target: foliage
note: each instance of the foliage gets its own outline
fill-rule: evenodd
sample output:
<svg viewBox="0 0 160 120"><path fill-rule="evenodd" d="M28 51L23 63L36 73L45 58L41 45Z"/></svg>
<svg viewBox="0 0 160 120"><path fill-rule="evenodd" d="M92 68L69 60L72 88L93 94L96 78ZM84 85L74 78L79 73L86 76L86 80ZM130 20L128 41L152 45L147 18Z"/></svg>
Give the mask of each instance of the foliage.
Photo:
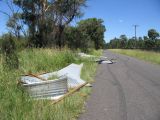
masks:
<svg viewBox="0 0 160 120"><path fill-rule="evenodd" d="M95 50L96 49L98 49L103 48L104 40L104 33L106 30L104 24L103 26L103 21L102 19L92 18L88 18L90 19L83 20L78 23L78 28L80 32L84 35L84 39L86 39L87 38L89 43L89 41L93 42Z"/></svg>
<svg viewBox="0 0 160 120"><path fill-rule="evenodd" d="M14 43L14 45L16 49L14 50L19 51L20 51L26 48L27 46L27 40L24 36L20 36L20 38L17 38L16 35L15 37L13 33L11 36L11 37ZM0 37L0 46L2 46L2 43L4 39L9 38L10 34L8 33L4 34ZM1 52L2 52L2 48L0 51Z"/></svg>
<svg viewBox="0 0 160 120"><path fill-rule="evenodd" d="M65 39L69 48L74 49L80 48L83 52L88 52L89 49L99 49L103 48L105 43L104 38L105 26L103 24L103 20L94 18L89 18L91 19L88 19L80 21L76 27L67 27L65 30Z"/></svg>
<svg viewBox="0 0 160 120"><path fill-rule="evenodd" d="M158 39L156 38L159 37L159 34L155 29L152 29L148 30L148 37L152 40Z"/></svg>
<svg viewBox="0 0 160 120"><path fill-rule="evenodd" d="M80 48L81 48L81 44L82 36L77 27L66 27L66 29L64 31L64 37L66 41L65 42L66 45L70 48L74 50Z"/></svg>
<svg viewBox="0 0 160 120"><path fill-rule="evenodd" d="M56 31L56 34L55 38L58 42L57 43L60 48L63 46L64 46L64 42L62 36L63 38L63 33L65 28L73 19L77 17L78 18L82 16L83 14L81 10L81 8L86 6L86 0L58 0L53 3L54 5L54 9L51 9L52 13L54 13L54 16L56 16L56 19L54 21L57 33Z"/></svg>
<svg viewBox="0 0 160 120"><path fill-rule="evenodd" d="M9 31L13 34L18 38L20 38L20 34L22 31L23 35L26 35L26 33L25 33L21 19L21 14L17 13L13 13L11 17L9 17L9 19L6 24L9 29Z"/></svg>
<svg viewBox="0 0 160 120"><path fill-rule="evenodd" d="M80 49L84 52L86 52L91 48L99 49L104 48L105 43L104 38L104 33L106 30L102 19L93 18L85 19L87 20L82 20L76 24L78 25L74 27L69 24L76 18L80 18L83 14L82 8L86 7L86 4L87 0L14 0L12 1L6 3L10 7L8 8L17 8L17 10L13 10L11 9L12 13L11 15L10 15L6 13L9 17L9 19L6 25L15 37L20 40L24 38L27 39L27 44L24 46L33 47L37 47L41 48L48 47L61 48L67 46L72 49Z"/></svg>
<svg viewBox="0 0 160 120"><path fill-rule="evenodd" d="M160 47L159 42L160 44L159 34L156 30L152 29L148 30L148 37L146 36L142 37L144 38L140 37L137 39L133 38L135 37L129 39L129 38L126 37L126 35L121 35L120 38L115 38L110 41L111 42L107 44L106 47L108 48L125 49L123 48L128 49L150 49L157 50L159 49L160 51Z"/></svg>
<svg viewBox="0 0 160 120"><path fill-rule="evenodd" d="M3 120L8 120L12 119L19 120L54 120L74 120L82 111L84 103L88 94L90 94L91 89L87 87L88 88L84 88L77 92L73 95L67 98L56 105L52 105L52 101L44 100L34 100L28 96L24 90L19 86L17 86L17 80L19 80L21 75L23 74L27 74L29 72L35 73L42 72L49 72L53 71L58 70L72 63L78 63L76 64L83 62L84 64L83 70L81 75L84 80L89 81L93 81L93 79L95 72L97 64L94 62L89 62L89 61L78 58L72 51L65 49L61 49L61 52L57 49L25 49L19 53L19 57L20 63L19 70L4 71L0 65L0 119ZM97 52L97 51L93 53L100 54L101 52L102 51Z"/></svg>
<svg viewBox="0 0 160 120"><path fill-rule="evenodd" d="M85 6L86 2L86 0L51 0L53 1L47 0L14 0L14 4L21 8L22 12L18 13L21 14L21 18L28 27L29 34L28 39L29 37L29 46L42 47L44 47L50 43L52 43L48 40L54 41L55 45L57 45L61 48L63 45L64 47L64 42L62 40L64 28L75 18L78 17L80 17L82 14L81 8Z"/></svg>
<svg viewBox="0 0 160 120"><path fill-rule="evenodd" d="M6 67L10 69L18 69L19 63L18 58L16 52L16 48L15 43L11 35L7 36L4 36L2 42L1 46L3 57L3 64L5 69Z"/></svg>

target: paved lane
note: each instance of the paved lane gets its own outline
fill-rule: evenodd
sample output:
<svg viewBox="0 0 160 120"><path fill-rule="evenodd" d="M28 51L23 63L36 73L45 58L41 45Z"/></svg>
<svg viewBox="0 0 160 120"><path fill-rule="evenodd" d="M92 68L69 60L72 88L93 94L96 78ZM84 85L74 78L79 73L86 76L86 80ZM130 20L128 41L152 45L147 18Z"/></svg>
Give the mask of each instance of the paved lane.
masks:
<svg viewBox="0 0 160 120"><path fill-rule="evenodd" d="M134 58L122 55L116 54L106 50L103 55L109 58L113 58L117 59L117 62L113 64L100 64L97 70L97 74L95 78L96 80L93 86L93 90L91 95L87 102L86 107L86 112L80 116L79 120L160 120L160 66L151 64Z"/></svg>

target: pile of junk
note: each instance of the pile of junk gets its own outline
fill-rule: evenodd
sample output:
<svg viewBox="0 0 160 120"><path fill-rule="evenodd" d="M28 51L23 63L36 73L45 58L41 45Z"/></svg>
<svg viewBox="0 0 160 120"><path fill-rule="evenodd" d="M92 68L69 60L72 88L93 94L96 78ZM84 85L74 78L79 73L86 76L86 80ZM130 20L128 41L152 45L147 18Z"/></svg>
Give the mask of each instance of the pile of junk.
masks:
<svg viewBox="0 0 160 120"><path fill-rule="evenodd" d="M82 79L81 78L80 76L83 65L83 63L82 63L78 65L73 63L58 71L40 74L32 74L22 75L19 83L22 85L32 98L37 99L45 99L54 100L55 102L56 103L60 101L66 97L72 94L80 89L85 86L89 87L93 86L91 84ZM112 61L107 59L107 58L102 56L98 57L96 57L92 55L88 55L84 53L80 53L78 54L80 57L87 58L93 58L94 61L99 63L100 64L105 63L110 64L114 63Z"/></svg>

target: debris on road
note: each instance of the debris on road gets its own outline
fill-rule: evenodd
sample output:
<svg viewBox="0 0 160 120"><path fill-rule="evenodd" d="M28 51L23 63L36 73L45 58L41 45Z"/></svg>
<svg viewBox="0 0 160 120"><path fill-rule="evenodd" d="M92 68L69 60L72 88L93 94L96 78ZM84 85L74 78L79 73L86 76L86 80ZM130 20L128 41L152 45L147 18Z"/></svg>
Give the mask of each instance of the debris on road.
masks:
<svg viewBox="0 0 160 120"><path fill-rule="evenodd" d="M114 63L110 60L100 60L95 62L98 62L98 64L112 64Z"/></svg>
<svg viewBox="0 0 160 120"><path fill-rule="evenodd" d="M114 62L113 61L108 59L107 57L103 56L98 56L90 55L83 53L78 53L79 56L85 58L92 58L93 60L94 61L98 63L99 64L113 64Z"/></svg>

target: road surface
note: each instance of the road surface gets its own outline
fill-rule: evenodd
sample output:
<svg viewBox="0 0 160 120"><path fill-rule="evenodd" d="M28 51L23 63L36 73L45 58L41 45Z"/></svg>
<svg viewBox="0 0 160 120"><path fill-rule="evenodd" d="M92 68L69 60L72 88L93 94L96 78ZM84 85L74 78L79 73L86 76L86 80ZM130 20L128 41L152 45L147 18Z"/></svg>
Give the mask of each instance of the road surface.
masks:
<svg viewBox="0 0 160 120"><path fill-rule="evenodd" d="M113 64L103 64L99 65L95 79L96 80L93 86L92 93L88 100L86 104L86 111L80 116L79 120L160 120L160 66L156 65L123 55L116 54L106 50L103 55L109 58L113 58L117 59L117 62Z"/></svg>

